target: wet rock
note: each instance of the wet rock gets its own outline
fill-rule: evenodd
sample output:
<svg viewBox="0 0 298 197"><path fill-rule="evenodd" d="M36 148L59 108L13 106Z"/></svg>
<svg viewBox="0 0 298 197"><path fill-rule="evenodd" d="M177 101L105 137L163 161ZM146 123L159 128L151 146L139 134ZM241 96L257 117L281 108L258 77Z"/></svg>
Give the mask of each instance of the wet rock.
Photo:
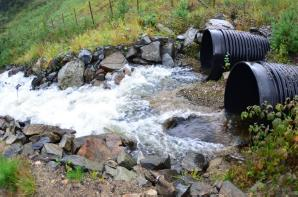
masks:
<svg viewBox="0 0 298 197"><path fill-rule="evenodd" d="M191 27L185 32L184 37L185 37L184 44L185 47L192 45L196 37L196 35L198 32L198 30L192 27Z"/></svg>
<svg viewBox="0 0 298 197"><path fill-rule="evenodd" d="M162 55L167 54L169 54L173 59L175 56L175 46L174 42L168 41L170 42L168 42L161 47L161 53Z"/></svg>
<svg viewBox="0 0 298 197"><path fill-rule="evenodd" d="M136 173L125 168L120 166L119 165L116 169L116 175L114 176L114 180L123 181L130 181L137 178L137 174Z"/></svg>
<svg viewBox="0 0 298 197"><path fill-rule="evenodd" d="M219 195L221 195L227 197L246 197L248 196L244 193L229 181L224 181L220 190Z"/></svg>
<svg viewBox="0 0 298 197"><path fill-rule="evenodd" d="M196 171L200 172L206 169L208 165L208 162L204 155L199 153L193 152L188 152L184 158L183 159L181 164L182 168L188 171Z"/></svg>
<svg viewBox="0 0 298 197"><path fill-rule="evenodd" d="M101 67L105 70L109 72L111 71L120 70L127 62L126 58L125 58L121 52L116 52L112 54L104 59L101 63Z"/></svg>
<svg viewBox="0 0 298 197"><path fill-rule="evenodd" d="M36 89L41 85L43 81L43 77L41 76L37 76L36 78L35 76L31 83L32 89L35 90Z"/></svg>
<svg viewBox="0 0 298 197"><path fill-rule="evenodd" d="M141 166L147 169L154 170L170 169L171 167L171 161L170 156L164 157L157 156L153 155L149 156L147 156L143 159L140 160L140 162Z"/></svg>
<svg viewBox="0 0 298 197"><path fill-rule="evenodd" d="M46 59L42 57L38 59L36 63L32 66L32 71L35 72L33 73L38 75L42 74L43 70L46 68L48 63Z"/></svg>
<svg viewBox="0 0 298 197"><path fill-rule="evenodd" d="M124 151L123 151L118 155L117 160L118 165L126 168L130 170L133 169L134 166L138 164L137 163L133 157L129 154Z"/></svg>
<svg viewBox="0 0 298 197"><path fill-rule="evenodd" d="M44 144L52 142L50 141L52 140L48 137L40 137L38 141L32 144L33 151L34 150L39 150L43 148Z"/></svg>
<svg viewBox="0 0 298 197"><path fill-rule="evenodd" d="M79 53L78 58L86 65L90 63L91 63L92 58L92 54L89 50L85 49L82 49Z"/></svg>
<svg viewBox="0 0 298 197"><path fill-rule="evenodd" d="M162 64L167 67L174 67L175 65L174 61L171 56L167 53L163 55L162 58Z"/></svg>
<svg viewBox="0 0 298 197"><path fill-rule="evenodd" d="M101 163L89 160L87 158L77 155L66 155L62 158L62 162L66 163L70 163L75 166L79 166L86 169L90 170L94 170L97 171L102 172L103 168L103 164Z"/></svg>
<svg viewBox="0 0 298 197"><path fill-rule="evenodd" d="M84 84L84 71L85 69L84 64L82 61L78 60L74 61L72 61L67 63L66 65L61 68L58 74L58 86L62 89L66 89L69 87L78 87Z"/></svg>
<svg viewBox="0 0 298 197"><path fill-rule="evenodd" d="M20 143L17 143L13 144L9 146L4 149L3 154L4 156L9 158L12 157L16 156L21 153L21 152L23 149L23 145Z"/></svg>
<svg viewBox="0 0 298 197"><path fill-rule="evenodd" d="M47 80L51 82L56 82L57 78L57 74L59 74L57 72L53 72L51 73L47 76Z"/></svg>
<svg viewBox="0 0 298 197"><path fill-rule="evenodd" d="M161 62L160 51L160 43L159 41L155 41L148 45L141 47L142 55L141 55L143 59L154 62Z"/></svg>
<svg viewBox="0 0 298 197"><path fill-rule="evenodd" d="M120 71L116 73L115 74L113 77L114 82L116 85L120 85L121 81L125 78L125 73L121 71Z"/></svg>
<svg viewBox="0 0 298 197"><path fill-rule="evenodd" d="M18 73L19 72L24 72L25 68L23 67L14 67L10 69L8 73L8 77L10 77Z"/></svg>
<svg viewBox="0 0 298 197"><path fill-rule="evenodd" d="M86 68L84 72L84 79L85 83L89 83L95 78L96 74L96 72L94 68L92 67L94 66L90 66Z"/></svg>
<svg viewBox="0 0 298 197"><path fill-rule="evenodd" d="M138 58L133 58L132 63L142 65L147 65L151 62L141 59L143 58L140 58L136 57Z"/></svg>
<svg viewBox="0 0 298 197"><path fill-rule="evenodd" d="M175 34L171 29L160 23L159 22L156 26L156 27L159 31L167 34L173 36L171 35L175 35Z"/></svg>
<svg viewBox="0 0 298 197"><path fill-rule="evenodd" d="M104 81L99 80L95 79L91 81L91 85L99 87L100 86L104 84Z"/></svg>
<svg viewBox="0 0 298 197"><path fill-rule="evenodd" d="M201 182L195 182L197 183L193 183L189 189L181 196L184 197L190 196L195 197L207 197L213 194L217 194L218 193L216 189L209 185L205 183Z"/></svg>
<svg viewBox="0 0 298 197"><path fill-rule="evenodd" d="M105 58L104 49L105 48L99 47L97 48L96 48L95 52L93 54L93 61L97 62L98 60L100 62Z"/></svg>
<svg viewBox="0 0 298 197"><path fill-rule="evenodd" d="M137 49L133 46L131 47L130 47L126 55L126 58L129 59L136 57L138 53Z"/></svg>
<svg viewBox="0 0 298 197"><path fill-rule="evenodd" d="M226 20L216 19L211 19L205 24L205 28L203 29L220 29L227 30L231 29L229 30L234 30L235 28L230 22Z"/></svg>
<svg viewBox="0 0 298 197"><path fill-rule="evenodd" d="M46 143L43 148L42 151L44 153L57 156L61 158L63 153L63 152L62 148L57 145L58 144Z"/></svg>
<svg viewBox="0 0 298 197"><path fill-rule="evenodd" d="M65 150L65 151L70 152L72 151L72 148L74 137L73 135L66 134L64 135L63 136L60 142L59 141L59 146Z"/></svg>
<svg viewBox="0 0 298 197"><path fill-rule="evenodd" d="M25 144L23 148L22 155L27 156L31 155L35 152L34 151L32 147L33 143L32 145L32 142L28 142L30 143Z"/></svg>
<svg viewBox="0 0 298 197"><path fill-rule="evenodd" d="M85 138L84 143L78 152L78 155L88 158L90 160L97 161L102 162L100 161L105 161L109 159L116 159L118 155L119 154L124 150L124 146L122 146L122 141L120 136L113 134L107 134L103 135L94 137L89 137Z"/></svg>

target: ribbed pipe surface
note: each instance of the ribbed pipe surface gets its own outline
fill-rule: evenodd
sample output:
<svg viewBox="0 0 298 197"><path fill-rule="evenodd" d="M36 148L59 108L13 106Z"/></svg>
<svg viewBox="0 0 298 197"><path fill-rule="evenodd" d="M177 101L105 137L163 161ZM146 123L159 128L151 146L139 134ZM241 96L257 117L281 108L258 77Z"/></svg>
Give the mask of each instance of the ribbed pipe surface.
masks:
<svg viewBox="0 0 298 197"><path fill-rule="evenodd" d="M241 62L237 63L231 71L229 77L227 81L225 93L225 107L227 111L232 112L238 113L244 111L248 106L255 105L261 105L266 101L274 106L278 103L282 103L288 98L294 98L298 93L298 66L279 64L275 63L259 62L256 63L252 62Z"/></svg>
<svg viewBox="0 0 298 197"><path fill-rule="evenodd" d="M217 80L221 77L224 70L224 64L225 66L224 58L228 55L231 67L236 63L240 61L252 61L263 60L270 49L269 42L267 38L246 32L242 32L233 30L205 30L203 34L201 51L200 52L200 57L201 65L203 69L208 75L208 80Z"/></svg>

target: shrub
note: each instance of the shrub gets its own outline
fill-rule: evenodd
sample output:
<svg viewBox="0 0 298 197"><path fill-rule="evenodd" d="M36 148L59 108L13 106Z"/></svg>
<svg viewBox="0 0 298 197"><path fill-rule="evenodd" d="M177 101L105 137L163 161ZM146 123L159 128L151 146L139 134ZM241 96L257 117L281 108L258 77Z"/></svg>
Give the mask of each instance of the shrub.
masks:
<svg viewBox="0 0 298 197"><path fill-rule="evenodd" d="M82 168L78 166L74 168L74 169L70 167L67 164L66 167L66 177L70 180L78 181L82 181L84 177L84 172Z"/></svg>
<svg viewBox="0 0 298 197"><path fill-rule="evenodd" d="M129 6L127 0L120 0L117 4L115 16L116 19L119 19L124 20L125 16L125 15L129 10Z"/></svg>
<svg viewBox="0 0 298 197"><path fill-rule="evenodd" d="M298 52L298 25L297 27L298 19L298 8L294 7L289 9L283 13L282 13L280 18L277 22L277 23L273 24L273 33L271 41L272 47L273 49L277 51L277 53L286 56L284 55L290 54L294 54Z"/></svg>
<svg viewBox="0 0 298 197"><path fill-rule="evenodd" d="M189 14L188 5L188 1L186 0L180 0L180 1L177 7L174 11L174 15L179 18L182 19L187 19L187 18Z"/></svg>
<svg viewBox="0 0 298 197"><path fill-rule="evenodd" d="M0 158L0 187L2 188L11 189L15 190L15 183L17 179L18 161L5 158L2 155Z"/></svg>
<svg viewBox="0 0 298 197"><path fill-rule="evenodd" d="M291 175L286 174L287 172L292 173L296 176L298 175L297 167L298 163L298 96L291 101L289 99L283 104L278 104L274 107L270 105L265 104L261 106L256 106L248 107L247 111L243 112L241 115L242 120L250 122L249 130L251 138L251 144L248 150L245 152L248 158L244 164L240 166L234 166L229 173L229 178L231 179L239 185L243 187L248 187L258 181L264 182L271 181L280 184L278 181L282 174L292 181L285 183L288 187L297 188L298 186L298 178L294 179Z"/></svg>
<svg viewBox="0 0 298 197"><path fill-rule="evenodd" d="M157 23L157 15L155 13L151 13L149 14L141 14L140 20L140 24L145 27L155 27Z"/></svg>

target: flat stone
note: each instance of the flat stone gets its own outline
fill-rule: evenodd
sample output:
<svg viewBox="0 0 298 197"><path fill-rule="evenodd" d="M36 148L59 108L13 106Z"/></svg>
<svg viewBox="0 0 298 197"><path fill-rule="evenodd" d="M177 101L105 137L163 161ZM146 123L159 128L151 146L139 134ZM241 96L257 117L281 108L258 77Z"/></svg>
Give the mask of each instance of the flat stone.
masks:
<svg viewBox="0 0 298 197"><path fill-rule="evenodd" d="M45 145L44 143L43 152L44 152L48 154L53 155L60 157L62 157L63 152L62 148L57 145L58 144L47 143Z"/></svg>
<svg viewBox="0 0 298 197"><path fill-rule="evenodd" d="M103 171L103 163L101 163L89 160L87 158L77 155L67 155L62 158L62 162L67 163L71 163L72 165L79 166L81 167L89 170L93 170L101 172Z"/></svg>
<svg viewBox="0 0 298 197"><path fill-rule="evenodd" d="M120 166L118 166L116 170L117 170L115 177L114 175L114 180L123 181L130 181L134 179L136 179L137 175L136 173L125 168Z"/></svg>
<svg viewBox="0 0 298 197"><path fill-rule="evenodd" d="M23 133L28 136L36 135L40 134L49 133L54 133L59 135L60 136L64 135L66 132L70 132L70 130L60 129L59 127L47 125L37 124L30 124L32 125L28 125L23 129Z"/></svg>
<svg viewBox="0 0 298 197"><path fill-rule="evenodd" d="M141 47L142 55L141 55L143 59L150 61L157 62L161 62L160 49L160 42L158 41L154 41L156 42L153 42L148 45Z"/></svg>
<svg viewBox="0 0 298 197"><path fill-rule="evenodd" d="M147 156L143 159L140 160L140 162L141 166L147 169L154 170L170 169L171 167L171 161L170 156L164 157L162 157L153 155L151 156Z"/></svg>
<svg viewBox="0 0 298 197"><path fill-rule="evenodd" d="M121 166L126 168L130 170L136 165L137 165L137 163L135 159L133 159L133 158L130 154L126 153L124 150L118 155L117 159L117 163Z"/></svg>
<svg viewBox="0 0 298 197"><path fill-rule="evenodd" d="M210 19L205 25L205 29L220 29L227 30L231 29L229 30L234 30L235 28L230 22L226 20L216 19Z"/></svg>
<svg viewBox="0 0 298 197"><path fill-rule="evenodd" d="M220 190L219 195L221 195L227 197L246 197L248 196L244 193L238 188L229 181L224 181Z"/></svg>
<svg viewBox="0 0 298 197"><path fill-rule="evenodd" d="M121 52L115 52L104 59L101 63L101 67L106 70L108 71L112 71L119 70L124 67L124 66L127 62L126 58L124 56Z"/></svg>

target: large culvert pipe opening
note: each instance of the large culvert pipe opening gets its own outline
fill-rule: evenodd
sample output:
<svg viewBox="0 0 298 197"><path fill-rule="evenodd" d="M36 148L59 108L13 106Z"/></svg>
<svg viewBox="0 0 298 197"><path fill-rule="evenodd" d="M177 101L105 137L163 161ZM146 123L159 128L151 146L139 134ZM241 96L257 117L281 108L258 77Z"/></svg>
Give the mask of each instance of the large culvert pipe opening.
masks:
<svg viewBox="0 0 298 197"><path fill-rule="evenodd" d="M256 105L260 105L259 96L259 90L258 86L257 81L253 72L250 67L250 66L245 63L240 63L235 66L232 70L229 77L226 85L225 96L225 107L228 112L236 113L240 113L245 110L249 106Z"/></svg>
<svg viewBox="0 0 298 197"><path fill-rule="evenodd" d="M208 70L212 69L213 51L213 46L211 34L209 30L205 30L203 34L202 41L202 43L200 55L201 64L203 68L204 69Z"/></svg>

